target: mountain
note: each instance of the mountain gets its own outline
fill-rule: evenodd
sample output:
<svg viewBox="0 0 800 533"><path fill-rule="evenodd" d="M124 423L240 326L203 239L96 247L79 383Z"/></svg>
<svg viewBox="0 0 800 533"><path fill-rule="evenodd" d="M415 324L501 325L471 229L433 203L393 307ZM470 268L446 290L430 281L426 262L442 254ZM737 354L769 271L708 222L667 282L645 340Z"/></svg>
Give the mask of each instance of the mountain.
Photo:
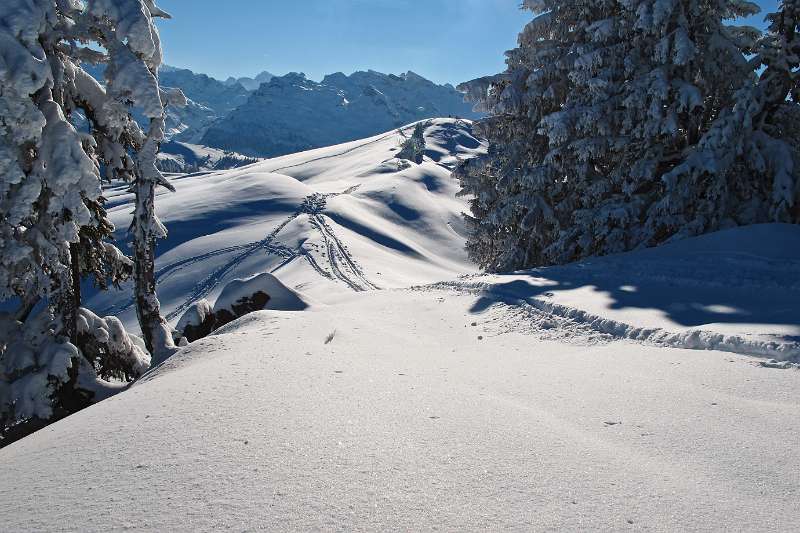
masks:
<svg viewBox="0 0 800 533"><path fill-rule="evenodd" d="M229 85L204 74L198 74L186 69L169 68L160 72L160 83L166 87L176 87L182 90L189 101L186 107L180 108L172 107L168 108L168 125L170 137L180 141L191 142L199 140L208 126L247 101L249 93L242 85L238 84Z"/></svg>
<svg viewBox="0 0 800 533"><path fill-rule="evenodd" d="M258 89L261 84L269 82L275 76L267 71L263 71L254 78L246 77L235 78L229 77L225 82L226 85L232 85L239 84L249 91L254 91Z"/></svg>
<svg viewBox="0 0 800 533"><path fill-rule="evenodd" d="M182 69L165 65L159 70L160 84L164 87L173 87L181 89L187 98L187 105L183 107L171 106L167 108L166 133L168 138L191 143L198 141L207 127L247 101L249 93L244 87L237 83L227 84L203 74L199 74L187 69ZM101 83L105 83L105 65L82 65L87 72ZM134 109L134 118L146 128L147 119L136 114Z"/></svg>
<svg viewBox="0 0 800 533"><path fill-rule="evenodd" d="M162 172L182 174L203 171L231 169L255 163L258 159L227 151L174 140L163 142L157 158L157 166Z"/></svg>
<svg viewBox="0 0 800 533"><path fill-rule="evenodd" d="M189 99L201 105L214 110L221 116L233 110L247 101L249 94L247 90L239 84L227 84L203 74L199 74L187 69L177 69L174 68L160 71L160 81L163 86L180 88Z"/></svg>
<svg viewBox="0 0 800 533"><path fill-rule="evenodd" d="M246 102L208 128L198 143L254 156L272 157L363 138L422 119L449 116L469 118L477 117L469 104L463 102L463 96L450 85L438 85L412 72L399 76L369 71L355 73L349 76L339 73L326 76L321 83L309 80L303 74L293 73L280 77L274 77L251 94Z"/></svg>
<svg viewBox="0 0 800 533"><path fill-rule="evenodd" d="M412 72L401 75L383 74L374 71L356 72L349 76L339 73L326 76L321 82L310 81L302 74L292 73L278 78L265 70L253 78L229 78L224 82L188 69L165 66L160 71L160 82L165 87L176 87L183 91L188 101L185 107L168 107L167 112L167 138L187 145L206 146L224 152L232 152L249 157L273 157L364 138L422 119L451 116L470 119L479 117L450 84L438 85ZM104 81L104 66L85 66L97 80ZM145 125L144 117L136 118ZM170 168L178 168L166 161Z"/></svg>

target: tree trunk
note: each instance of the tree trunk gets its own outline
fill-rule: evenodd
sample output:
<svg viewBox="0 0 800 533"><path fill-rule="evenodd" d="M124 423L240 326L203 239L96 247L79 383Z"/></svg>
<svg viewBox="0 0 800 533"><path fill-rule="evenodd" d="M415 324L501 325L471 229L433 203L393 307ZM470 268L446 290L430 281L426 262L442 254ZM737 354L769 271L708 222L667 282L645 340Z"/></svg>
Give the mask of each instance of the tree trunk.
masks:
<svg viewBox="0 0 800 533"><path fill-rule="evenodd" d="M155 185L153 181L139 178L135 184L136 198L136 206L134 218L134 266L135 294L137 314L144 341L155 362L167 356L174 348L169 325L161 315L160 304L157 298L154 264L155 246L155 236L152 227L156 219L154 209Z"/></svg>
<svg viewBox="0 0 800 533"><path fill-rule="evenodd" d="M81 307L82 300L81 283L80 252L79 248L81 244L77 243L72 243L70 246L71 270L72 291L76 309Z"/></svg>
<svg viewBox="0 0 800 533"><path fill-rule="evenodd" d="M67 338L73 345L77 346L77 324L78 308L74 291L74 284L72 279L73 268L71 264L67 270L57 277L61 278L54 281L54 285L57 289L53 296L53 306L56 316L56 335Z"/></svg>

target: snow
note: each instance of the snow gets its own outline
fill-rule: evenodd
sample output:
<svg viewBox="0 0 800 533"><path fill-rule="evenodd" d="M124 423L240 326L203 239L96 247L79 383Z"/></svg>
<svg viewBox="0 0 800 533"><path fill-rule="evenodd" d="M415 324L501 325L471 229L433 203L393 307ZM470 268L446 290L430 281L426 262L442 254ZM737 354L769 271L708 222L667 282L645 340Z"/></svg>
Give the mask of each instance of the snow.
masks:
<svg viewBox="0 0 800 533"><path fill-rule="evenodd" d="M796 506L800 481L800 457L796 454L799 371L760 368L751 358L714 351L703 353L620 342L587 345L542 340L520 328L507 332L489 311L475 311L476 296L428 291L386 290L344 295L330 305L298 313L267 311L252 314L183 349L128 390L0 450L0 512L7 530L234 530L492 529L541 530L615 530L630 527L659 531L724 529L790 531L800 527Z"/></svg>
<svg viewBox="0 0 800 533"><path fill-rule="evenodd" d="M309 307L308 298L287 287L274 276L268 273L262 273L247 279L239 280L234 280L227 284L216 301L213 309L214 313L224 310L233 312L234 305L242 299L250 298L258 292L262 292L270 297L264 309L288 311L302 311Z"/></svg>
<svg viewBox="0 0 800 533"><path fill-rule="evenodd" d="M706 350L712 349L754 355L800 363L800 233L798 226L783 224L765 224L732 229L662 246L565 265L506 275L477 276L472 279L440 283L436 287L478 293L482 299L476 306L485 307L501 302L524 306L537 320L552 321L555 316L564 328L580 331L588 329L595 333L675 347Z"/></svg>
<svg viewBox="0 0 800 533"><path fill-rule="evenodd" d="M157 164L161 171L175 173L186 173L200 171L221 170L243 166L257 162L258 159L244 156L236 153L194 144L172 140L162 144L158 157Z"/></svg>
<svg viewBox="0 0 800 533"><path fill-rule="evenodd" d="M455 196L459 185L449 174L458 157L466 158L485 149L469 132L470 122L442 119L433 121L426 131L426 147L424 163L399 171L395 163L402 136L395 131L359 141L282 157L227 171L197 173L172 179L176 194L161 191L156 202L157 215L170 231L167 239L158 243L156 266L159 296L162 308L173 324L194 301L204 298L213 303L228 282L267 272L276 276L286 285L324 304L330 298L356 290L401 287L450 279L475 271L463 250L465 235L461 213L466 210L466 201ZM87 306L99 314L119 316L129 331L137 331L135 310L128 285L122 294L112 291L90 297ZM105 191L109 213L123 242L130 220L133 197L124 185ZM409 136L415 127L413 123L403 129Z"/></svg>
<svg viewBox="0 0 800 533"><path fill-rule="evenodd" d="M161 192L156 205L171 234L157 249L158 295L173 324L187 309L192 323L256 287L270 293L272 309L251 313L178 350L130 388L0 450L0 528L12 531L141 529L146 531L249 530L620 530L798 530L800 403L800 227L776 224L741 227L666 245L566 265L500 275L479 275L465 257L462 213L467 207L450 172L457 160L483 151L466 122L439 119L425 129L424 161L401 168L396 158L402 138L398 132L260 162L233 170L182 175L173 179L177 194ZM92 295L87 306L100 315L117 315L128 329L136 329L129 285L123 291ZM110 216L119 229L129 225L132 197L121 185L108 190ZM308 305L302 312L287 311L296 298Z"/></svg>

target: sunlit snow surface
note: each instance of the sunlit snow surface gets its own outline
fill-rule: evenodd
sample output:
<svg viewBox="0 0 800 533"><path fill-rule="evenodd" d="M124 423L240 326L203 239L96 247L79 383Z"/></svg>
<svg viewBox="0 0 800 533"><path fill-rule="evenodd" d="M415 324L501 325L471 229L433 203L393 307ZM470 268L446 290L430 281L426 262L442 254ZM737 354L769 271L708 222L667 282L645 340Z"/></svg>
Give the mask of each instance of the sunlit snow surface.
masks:
<svg viewBox="0 0 800 533"><path fill-rule="evenodd" d="M432 122L426 131L427 150L424 163L406 168L394 157L402 138L396 130L373 138L273 159L235 170L190 175L172 180L178 192L158 195L157 212L169 230L168 240L159 243L157 265L158 290L163 309L173 324L193 301L204 297L213 302L228 281L265 272L273 273L284 283L325 303L334 294L406 286L448 279L475 271L464 251L465 229L461 213L467 210L465 199L456 198L458 183L449 175L457 159L474 156L486 148L470 134L470 122L443 119ZM137 328L130 288L120 292L111 292L93 297L87 305L101 314L118 314L128 327ZM111 217L122 239L130 219L132 196L121 188L108 191ZM414 125L403 129L409 136Z"/></svg>
<svg viewBox="0 0 800 533"><path fill-rule="evenodd" d="M533 328L549 338L604 340L624 338L660 345L703 350L714 349L800 363L800 225L764 224L726 230L654 248L588 260L583 262L504 275L482 275L451 282L441 282L435 287L479 295L473 309L480 311L499 306L513 314L527 314Z"/></svg>
<svg viewBox="0 0 800 533"><path fill-rule="evenodd" d="M549 338L598 341L620 338L685 348L722 350L784 361L800 361L800 233L797 226L765 225L734 229L660 247L563 266L503 276L477 276L464 251L466 198L457 198L458 184L449 174L457 160L479 154L486 148L472 136L470 122L442 119L431 122L425 131L426 155L422 165L402 163L395 156L403 136L396 131L350 143L281 157L234 170L194 174L173 179L177 192L158 195L159 215L169 229L169 239L159 244L157 266L158 289L163 309L173 325L193 302L206 297L212 304L228 282L266 272L322 304L346 293L434 284L439 289L481 294L475 309L511 305L515 314L526 314L532 327ZM88 307L104 315L117 314L129 328L137 329L133 302L128 288L91 297ZM131 196L122 189L109 190L111 216L122 238L131 218ZM411 124L403 129L407 136L414 129Z"/></svg>
<svg viewBox="0 0 800 533"><path fill-rule="evenodd" d="M305 311L261 311L247 316L182 349L127 390L0 450L0 530L15 531L404 530L616 531L800 531L797 503L800 496L800 371L796 367L800 324L800 226L767 225L733 229L654 249L501 276L477 274L465 259L460 212L466 208L448 171L456 159L482 150L463 125L442 119L427 130L428 156L422 165L399 170L392 156L400 138L397 133L264 162L242 169L176 179L178 194L159 196L159 210L171 233L158 259L160 297L172 317L197 297L214 301L228 281L268 271L314 301ZM135 320L124 292L90 301L95 312L120 312L130 325ZM112 192L112 216L122 229L129 218L129 196Z"/></svg>
<svg viewBox="0 0 800 533"><path fill-rule="evenodd" d="M476 295L431 291L385 290L340 295L325 305L302 312L258 311L183 349L132 388L0 450L0 529L6 531L104 531L128 529L148 531L299 531L426 530L601 531L630 529L653 531L798 531L800 524L797 508L800 466L797 444L800 433L800 371L762 368L751 358L723 352L664 348L629 342L581 344L539 338L522 327L512 328L499 309L478 311Z"/></svg>

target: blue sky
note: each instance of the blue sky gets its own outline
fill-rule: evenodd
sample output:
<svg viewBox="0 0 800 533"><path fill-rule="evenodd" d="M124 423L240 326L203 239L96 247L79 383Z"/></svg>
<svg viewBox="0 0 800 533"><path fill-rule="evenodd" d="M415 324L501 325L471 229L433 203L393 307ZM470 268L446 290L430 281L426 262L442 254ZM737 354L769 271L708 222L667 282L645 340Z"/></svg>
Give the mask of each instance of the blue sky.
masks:
<svg viewBox="0 0 800 533"><path fill-rule="evenodd" d="M159 0L158 5L175 17L160 24L166 63L223 79L229 76L252 76L265 69L277 75L292 71L305 73L311 79L320 79L328 73L372 69L389 73L399 73L412 70L436 82L456 83L504 70L503 52L515 46L517 34L531 17L530 13L519 10L520 0L225 0ZM766 9L773 9L778 0L757 0Z"/></svg>

